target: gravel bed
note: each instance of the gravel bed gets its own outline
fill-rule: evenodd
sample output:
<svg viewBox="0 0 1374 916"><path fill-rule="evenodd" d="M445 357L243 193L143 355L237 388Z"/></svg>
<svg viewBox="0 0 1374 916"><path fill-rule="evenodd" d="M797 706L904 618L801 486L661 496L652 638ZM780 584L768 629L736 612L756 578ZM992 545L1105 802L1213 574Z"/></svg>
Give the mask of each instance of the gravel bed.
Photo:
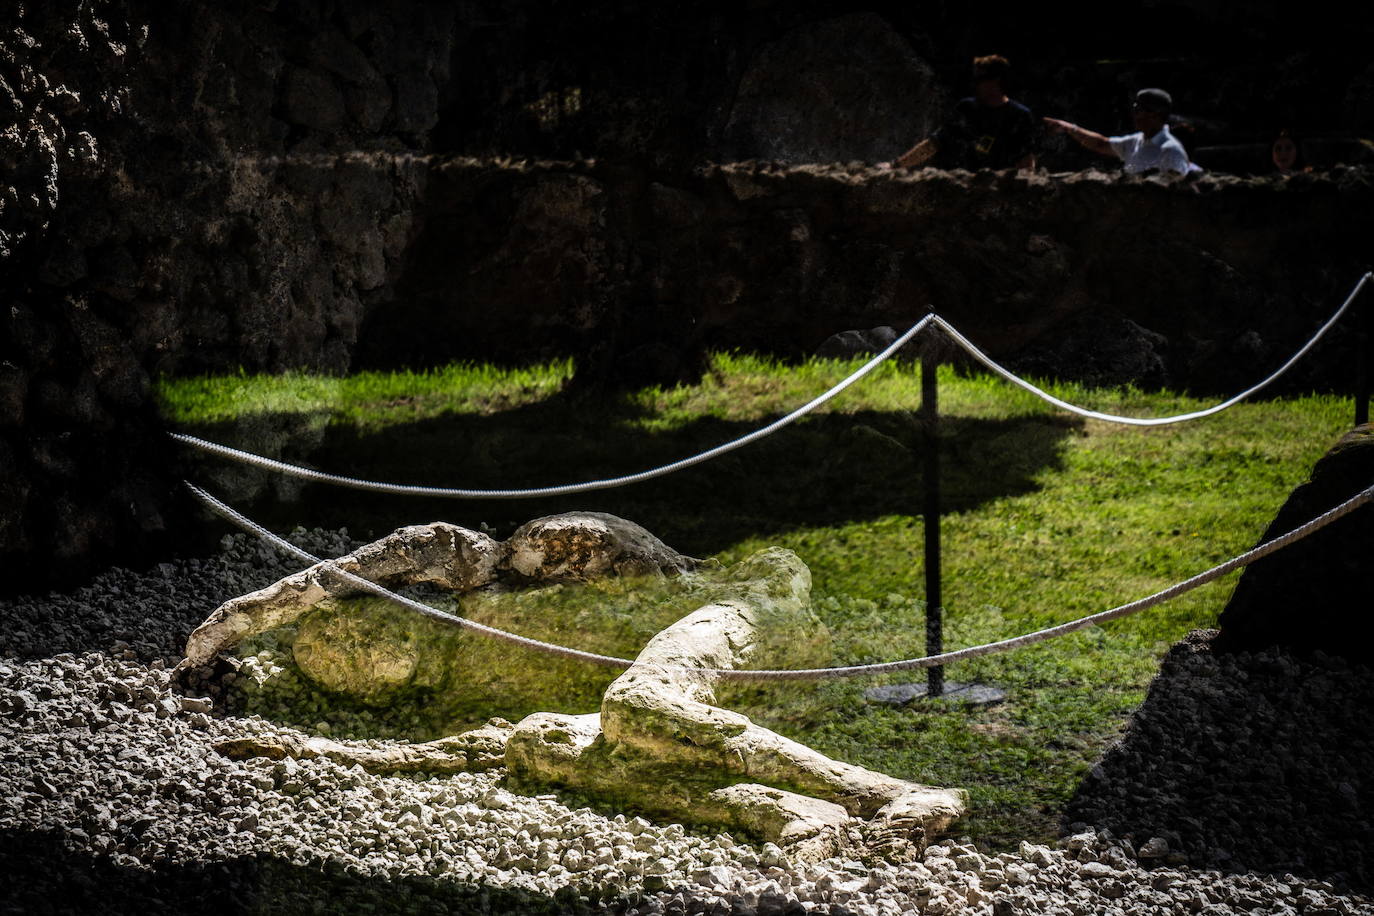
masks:
<svg viewBox="0 0 1374 916"><path fill-rule="evenodd" d="M1102 829L1082 829L1052 848L1024 843L1018 852L990 855L962 839L933 845L923 863L884 867L837 859L817 864L791 863L774 847L565 805L556 795L529 797L505 791L501 771L443 777L379 777L326 760L229 760L212 749L217 740L288 728L259 718L226 715L211 696L188 695L173 684L169 671L187 634L216 604L292 571L273 551L235 535L214 558L166 563L145 574L114 570L72 594L28 597L0 603L0 798L0 884L0 913L75 913L210 908L217 912L612 912L646 914L967 914L1374 913L1374 903L1328 881L1270 873L1234 873L1191 867L1176 846L1189 838L1176 831L1145 835L1126 807L1103 808ZM313 552L338 555L353 546L343 532L296 532L295 541ZM1102 786L1138 794L1136 784L1116 778L1110 754L1096 777Z"/></svg>
<svg viewBox="0 0 1374 916"><path fill-rule="evenodd" d="M1121 741L1108 751L1084 781L1068 810L1068 817L1121 832L1163 836L1191 862L1229 870L1318 875L1368 894L1374 890L1374 736L1367 727L1374 704L1374 670L1319 652L1296 656L1274 649L1248 653L1214 654L1210 646L1214 631L1197 631L1172 649Z"/></svg>

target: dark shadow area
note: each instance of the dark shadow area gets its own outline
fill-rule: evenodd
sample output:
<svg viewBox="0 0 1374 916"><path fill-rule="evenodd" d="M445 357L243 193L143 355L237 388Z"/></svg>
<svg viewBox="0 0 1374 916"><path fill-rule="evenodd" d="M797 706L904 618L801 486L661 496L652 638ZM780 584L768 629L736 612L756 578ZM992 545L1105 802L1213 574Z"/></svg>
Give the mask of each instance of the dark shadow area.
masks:
<svg viewBox="0 0 1374 916"><path fill-rule="evenodd" d="M443 520L474 528L486 523L500 539L531 518L577 509L608 512L638 522L683 553L707 556L743 539L811 526L830 526L892 514L919 515L924 508L920 465L925 439L915 412L860 411L852 414L817 414L725 455L656 479L619 488L537 499L495 500L434 499L365 492L321 484L286 484L204 454L189 456L192 477L275 531L297 526L347 527L354 537L377 537L402 525ZM367 432L352 426L330 427L307 453L277 441L291 459L340 475L404 484L512 489L557 485L629 474L682 459L754 431L774 418L739 422L705 417L669 431L636 428L637 408L622 401L610 406L560 396L490 416L455 415ZM1001 420L941 418L942 490L945 511L969 510L991 499L1031 490L1038 471L1058 465L1063 441L1079 422L1059 417L1027 416ZM265 443L253 440L252 429L285 427L273 419L256 418L250 422L200 427L189 432L261 454ZM284 486L295 499L282 499Z"/></svg>
<svg viewBox="0 0 1374 916"><path fill-rule="evenodd" d="M1263 142L1281 125L1346 132L1369 117L1365 48L1371 27L1332 3L1294 9L1276 4L1161 3L1158 16L1138 16L1129 29L1109 27L1095 3L1058 4L1050 17L1016 4L907 4L884 0L858 4L819 0L741 4L702 0L649 10L610 4L540 7L517 3L495 5L456 32L450 63L452 78L441 97L433 141L439 149L475 154L494 152L553 157L650 155L663 162L767 156L768 148L741 142L750 135L739 129L740 88L759 69L758 58L769 51L790 69L793 85L755 89L784 111L788 102L810 101L814 121L847 101L852 109L867 100L827 97L812 72L829 62L795 37L815 33L838 18L865 12L879 21L934 70L934 89L957 98L967 92L968 61L974 54L1002 53L1014 62L1014 95L1040 113L1072 116L1097 130L1119 133L1130 124L1129 89L1161 84L1171 90L1187 125L1188 146ZM844 48L872 74L872 94L910 90L902 69L878 69L884 59L856 28ZM1268 163L1267 149L1236 150L1214 167L1247 168ZM1072 145L1060 149L1059 161L1079 162ZM880 126L869 123L853 133L866 139ZM844 75L839 64L821 73Z"/></svg>
<svg viewBox="0 0 1374 916"><path fill-rule="evenodd" d="M1374 538L1374 509L1367 505L1245 571L1217 622L1221 632L1213 643L1215 651L1255 651L1275 646L1296 652L1324 651L1363 665L1374 665L1374 619L1370 618L1369 560ZM1293 530L1364 490L1374 479L1374 426L1364 425L1351 430L1316 463L1308 481L1295 488L1260 540L1272 540ZM1303 608L1301 625L1294 620L1294 608Z"/></svg>
<svg viewBox="0 0 1374 916"><path fill-rule="evenodd" d="M1246 569L1219 620L1221 630L1196 632L1172 649L1124 736L1078 790L1066 817L1133 834L1139 843L1156 835L1188 854L1191 864L1230 870L1255 870L1325 878L1365 894L1374 888L1374 784L1374 744L1368 727L1374 694L1370 649L1368 558L1374 531L1374 510L1367 506ZM1374 430L1365 425L1348 433L1314 467L1310 480L1296 488L1260 540L1266 542L1292 530L1367 487L1374 467Z"/></svg>
<svg viewBox="0 0 1374 916"><path fill-rule="evenodd" d="M1374 670L1319 652L1298 656L1277 648L1251 653L1213 654L1213 631L1197 631L1172 649L1125 734L1085 779L1066 809L1065 823L1081 822L1131 837L1135 845L1160 836L1186 856L1189 867L1321 878L1344 890L1367 894L1374 889L1374 807L1374 744L1367 726L1374 701Z"/></svg>
<svg viewBox="0 0 1374 916"><path fill-rule="evenodd" d="M73 851L65 846L57 831L0 830L0 873L8 876L0 888L0 914L127 914L143 916L153 912L178 913L328 914L387 913L420 914L550 914L605 912L624 907L583 900L574 892L547 897L506 888L466 885L438 878L411 878L392 880L350 874L334 862L298 864L274 857L246 858L144 869L119 866L108 857Z"/></svg>

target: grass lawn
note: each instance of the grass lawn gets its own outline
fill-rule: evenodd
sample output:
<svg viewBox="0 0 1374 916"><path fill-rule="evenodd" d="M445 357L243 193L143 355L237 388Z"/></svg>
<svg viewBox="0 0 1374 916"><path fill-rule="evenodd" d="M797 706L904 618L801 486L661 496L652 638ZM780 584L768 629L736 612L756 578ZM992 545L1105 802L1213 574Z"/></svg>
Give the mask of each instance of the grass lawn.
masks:
<svg viewBox="0 0 1374 916"><path fill-rule="evenodd" d="M1025 632L1118 605L1187 577L1253 546L1291 489L1350 424L1349 399L1324 396L1258 401L1189 424L1143 429L1069 417L995 378L941 369L945 646L955 648ZM569 363L517 370L456 366L432 373L367 374L338 379L299 375L166 380L161 387L165 415L175 428L256 451L266 449L335 473L399 482L468 487L538 486L620 475L684 457L770 422L829 387L860 364L830 361L783 365L759 357L726 354L698 385L646 390L598 400L564 394ZM815 607L832 631L837 665L923 655L921 486L918 369L888 363L810 417L721 459L656 481L564 499L448 502L372 496L312 485L291 492L294 502L260 495L249 512L279 531L297 524L343 526L369 538L406 524L441 518L475 527L482 522L502 536L528 518L575 508L609 511L640 522L679 550L733 561L774 543L795 550L813 570ZM1009 693L1005 704L977 709L939 703L897 710L866 704L861 693L878 679L757 690L743 710L768 726L838 758L920 781L968 788L973 806L962 830L993 850L1054 836L1075 785L1141 701L1164 651L1191 629L1213 625L1235 582L1234 575L1142 614L1022 650L951 666L947 679L995 684ZM1174 394L1044 385L1058 397L1100 410L1146 416L1187 412L1210 404ZM227 473L216 459L194 457L201 481ZM292 437L308 431L309 443L293 453Z"/></svg>

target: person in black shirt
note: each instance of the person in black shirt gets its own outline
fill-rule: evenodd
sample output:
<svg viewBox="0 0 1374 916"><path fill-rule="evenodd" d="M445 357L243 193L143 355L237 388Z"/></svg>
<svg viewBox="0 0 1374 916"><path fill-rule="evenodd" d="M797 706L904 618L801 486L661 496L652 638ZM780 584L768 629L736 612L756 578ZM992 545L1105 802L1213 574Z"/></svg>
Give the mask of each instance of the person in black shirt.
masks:
<svg viewBox="0 0 1374 916"><path fill-rule="evenodd" d="M932 137L924 139L891 163L893 167L916 168L930 163L942 168L989 169L1035 169L1036 120L1028 108L1006 96L1005 85L1011 68L1007 59L998 55L974 58L974 95L959 102L950 118Z"/></svg>

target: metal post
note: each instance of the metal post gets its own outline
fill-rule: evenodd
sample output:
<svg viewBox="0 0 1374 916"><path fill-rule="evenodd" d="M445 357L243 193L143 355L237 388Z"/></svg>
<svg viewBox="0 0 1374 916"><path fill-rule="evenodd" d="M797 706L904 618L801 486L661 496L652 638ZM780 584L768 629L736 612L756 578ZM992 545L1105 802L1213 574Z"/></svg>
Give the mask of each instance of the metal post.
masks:
<svg viewBox="0 0 1374 916"><path fill-rule="evenodd" d="M924 526L925 554L926 654L931 655L942 653L942 608L941 585L939 431L937 380L938 359L936 343L932 340L921 355L921 413L925 435L924 487L925 491ZM927 668L927 697L937 697L944 693L944 673L942 665Z"/></svg>
<svg viewBox="0 0 1374 916"><path fill-rule="evenodd" d="M1356 303L1356 353L1355 404L1355 425L1359 426L1369 422L1371 350L1371 316L1374 312L1374 305L1368 293L1362 293L1360 302Z"/></svg>

